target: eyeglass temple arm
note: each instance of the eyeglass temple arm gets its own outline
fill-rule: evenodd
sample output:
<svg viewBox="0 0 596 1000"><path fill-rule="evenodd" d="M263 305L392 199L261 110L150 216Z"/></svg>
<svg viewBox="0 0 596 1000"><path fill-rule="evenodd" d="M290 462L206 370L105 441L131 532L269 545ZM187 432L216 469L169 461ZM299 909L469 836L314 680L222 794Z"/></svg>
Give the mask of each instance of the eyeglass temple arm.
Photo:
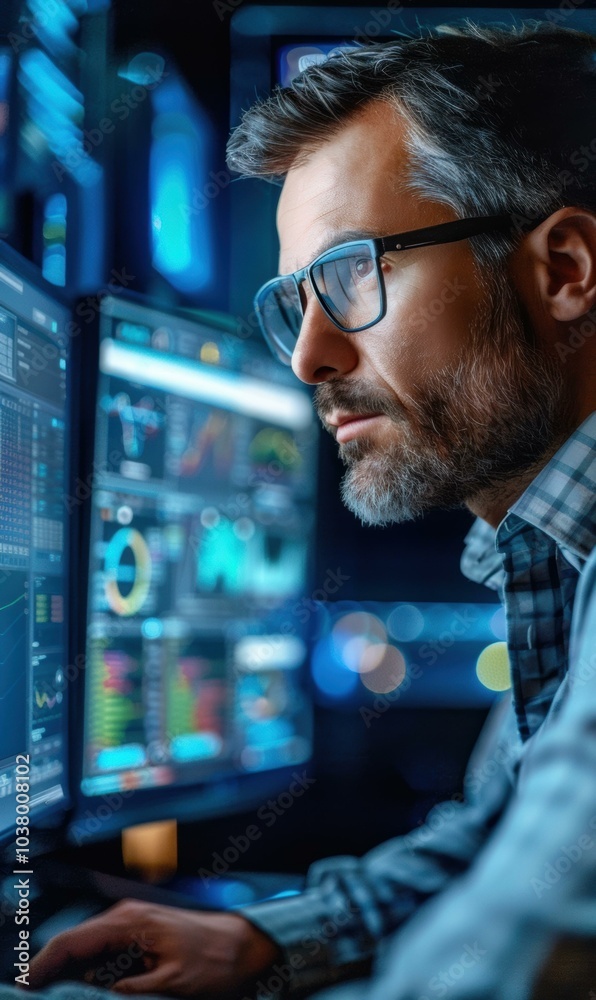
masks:
<svg viewBox="0 0 596 1000"><path fill-rule="evenodd" d="M510 232L515 228L511 216L505 215L484 216L463 220L456 220L451 223L445 223L400 234L394 237L382 239L383 251L398 250L450 242L493 231Z"/></svg>

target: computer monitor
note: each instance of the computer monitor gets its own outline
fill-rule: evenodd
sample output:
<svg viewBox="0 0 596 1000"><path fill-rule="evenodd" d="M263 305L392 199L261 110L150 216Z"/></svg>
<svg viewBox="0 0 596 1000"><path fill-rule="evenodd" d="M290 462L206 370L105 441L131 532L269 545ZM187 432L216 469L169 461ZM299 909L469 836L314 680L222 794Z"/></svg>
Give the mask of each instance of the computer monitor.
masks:
<svg viewBox="0 0 596 1000"><path fill-rule="evenodd" d="M87 371L98 370L97 385L87 393L94 412L92 464L82 481L88 484L88 580L85 676L79 759L79 803L70 830L75 843L106 835L132 823L164 817L197 817L238 809L284 787L288 774L311 755L311 710L306 671L309 614L300 602L308 592L310 540L313 532L316 429L309 394L288 382L274 381L275 364L261 359L271 376L255 375L254 346L249 352L241 340L198 321L132 299L105 297L99 310L98 363L88 362Z"/></svg>
<svg viewBox="0 0 596 1000"><path fill-rule="evenodd" d="M72 314L31 265L5 245L0 245L0 637L0 844L17 846L24 860L30 845L24 831L60 817L68 805L68 531L68 473L70 440L69 381Z"/></svg>

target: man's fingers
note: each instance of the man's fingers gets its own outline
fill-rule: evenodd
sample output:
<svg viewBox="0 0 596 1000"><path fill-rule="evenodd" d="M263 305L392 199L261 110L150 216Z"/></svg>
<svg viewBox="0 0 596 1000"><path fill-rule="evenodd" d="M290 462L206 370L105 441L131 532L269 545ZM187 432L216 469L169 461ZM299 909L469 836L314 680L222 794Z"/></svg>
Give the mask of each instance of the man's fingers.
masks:
<svg viewBox="0 0 596 1000"><path fill-rule="evenodd" d="M109 912L87 920L80 926L61 933L51 940L31 961L29 978L31 988L37 988L57 978L66 965L72 962L82 962L109 950L117 950L132 938L130 932L126 927L115 926L114 913Z"/></svg>
<svg viewBox="0 0 596 1000"><path fill-rule="evenodd" d="M120 993L128 995L134 995L150 993L163 992L172 988L177 967L176 961L164 962L148 973L126 977L115 982L111 989Z"/></svg>

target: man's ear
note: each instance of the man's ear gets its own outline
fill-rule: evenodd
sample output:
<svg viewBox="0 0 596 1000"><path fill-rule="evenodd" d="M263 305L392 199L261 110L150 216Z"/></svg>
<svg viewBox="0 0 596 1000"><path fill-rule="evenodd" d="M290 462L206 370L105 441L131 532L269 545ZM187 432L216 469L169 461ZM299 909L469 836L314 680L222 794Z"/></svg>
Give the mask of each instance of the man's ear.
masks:
<svg viewBox="0 0 596 1000"><path fill-rule="evenodd" d="M533 260L538 293L545 309L555 321L570 322L580 318L596 306L596 213L581 208L565 207L553 213L524 239L525 249Z"/></svg>

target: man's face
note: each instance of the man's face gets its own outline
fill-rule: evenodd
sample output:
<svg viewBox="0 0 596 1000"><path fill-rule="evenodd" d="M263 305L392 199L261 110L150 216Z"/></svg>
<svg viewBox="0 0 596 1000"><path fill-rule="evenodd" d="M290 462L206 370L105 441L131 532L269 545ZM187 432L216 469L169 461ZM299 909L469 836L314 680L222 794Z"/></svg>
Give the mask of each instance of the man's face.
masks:
<svg viewBox="0 0 596 1000"><path fill-rule="evenodd" d="M357 334L342 333L323 313L306 282L302 287L305 307L304 322L291 364L302 381L317 385L314 402L325 426L336 438L347 472L342 485L343 501L365 522L380 524L412 518L436 506L456 506L496 489L545 455L568 424L562 384L555 365L535 341L525 311L506 273L482 274L467 239L456 243L386 254L382 261L388 304L386 316L376 325ZM347 231L382 237L456 219L453 209L408 190L406 134L391 106L372 102L336 135L288 172L279 203L280 274L302 268L327 246L345 241Z"/></svg>

